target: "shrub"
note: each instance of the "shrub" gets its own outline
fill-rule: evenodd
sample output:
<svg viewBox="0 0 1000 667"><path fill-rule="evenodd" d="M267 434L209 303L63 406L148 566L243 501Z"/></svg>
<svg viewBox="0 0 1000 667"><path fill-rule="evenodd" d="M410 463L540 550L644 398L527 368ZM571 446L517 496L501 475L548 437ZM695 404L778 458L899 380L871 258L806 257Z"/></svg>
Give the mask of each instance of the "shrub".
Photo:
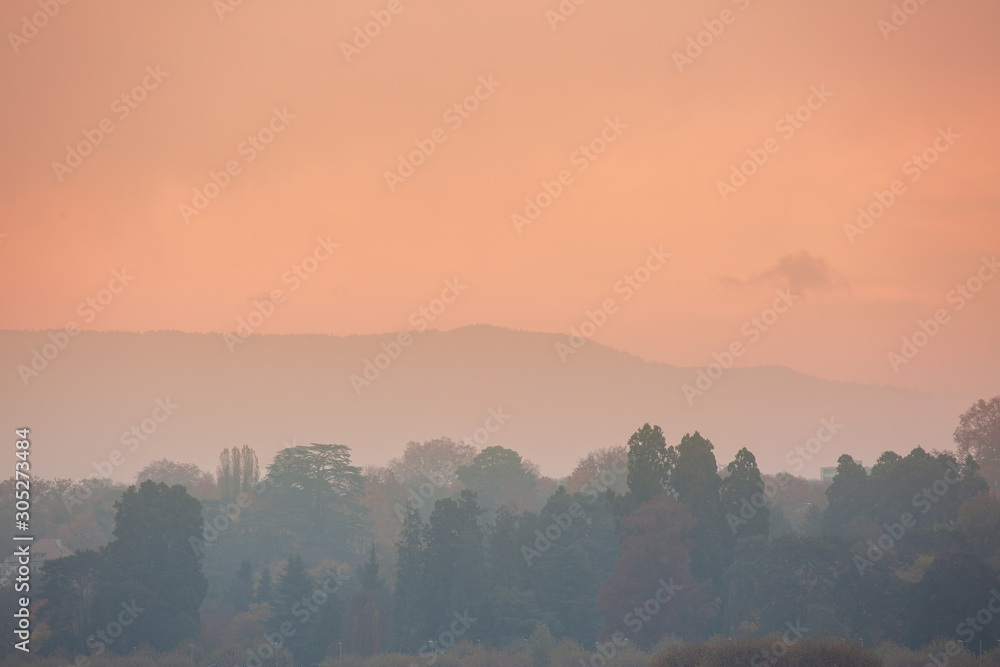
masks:
<svg viewBox="0 0 1000 667"><path fill-rule="evenodd" d="M792 643L785 642L778 636L760 638L740 637L733 640L717 638L707 642L684 644L671 643L658 651L649 663L651 667L729 667L733 665L751 665L756 657L759 664L774 664L783 667L828 667L836 665L855 667L881 667L883 663L880 657L856 644L847 644L833 638L814 639L808 638Z"/></svg>
<svg viewBox="0 0 1000 667"><path fill-rule="evenodd" d="M552 660L552 655L555 648L555 641L547 625L539 623L532 634L528 642L528 653L531 667L550 667Z"/></svg>

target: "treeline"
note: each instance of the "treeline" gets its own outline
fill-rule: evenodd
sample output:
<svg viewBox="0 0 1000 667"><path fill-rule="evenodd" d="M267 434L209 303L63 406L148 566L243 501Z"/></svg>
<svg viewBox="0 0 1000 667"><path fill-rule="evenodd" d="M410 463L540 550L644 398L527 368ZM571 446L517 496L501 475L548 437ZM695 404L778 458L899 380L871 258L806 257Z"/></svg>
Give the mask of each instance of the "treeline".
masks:
<svg viewBox="0 0 1000 667"><path fill-rule="evenodd" d="M587 647L618 635L647 648L667 634L690 640L776 633L842 637L873 644L888 641L915 648L939 636L993 646L1000 637L1000 623L982 623L997 585L1000 509L971 456L960 464L948 453L929 454L919 447L903 457L888 451L869 473L847 456L841 457L836 478L826 492L829 505L812 511L798 531L790 530L766 498L776 496L778 481L763 479L752 454L744 448L720 473L710 442L696 433L668 448L658 427L646 425L628 440L627 492L595 495L557 490L539 513L501 510L485 525L476 520L483 512L471 491L437 502L427 523L411 511L400 537L393 607L396 647L413 652L429 641L447 640L453 614L469 614L479 620L461 636L499 645L530 636L532 627L544 623L556 638L568 637Z"/></svg>
<svg viewBox="0 0 1000 667"><path fill-rule="evenodd" d="M775 637L782 652L861 644L898 656L936 640L948 658L1000 641L1000 507L978 463L990 464L1000 427L999 397L970 408L955 435L964 456L915 448L905 456L886 451L868 471L846 455L839 458L836 478L828 486L784 475L764 477L747 448L720 467L712 443L696 432L668 447L660 427L644 424L624 445L592 453L565 480L549 480L513 450L494 445L481 450L445 439L409 444L400 458L364 471L352 464L348 446L317 444L284 448L263 472L251 447L223 450L215 476L186 465L161 460L142 473L152 480L130 488L103 482L36 481L36 527L69 543L76 555L46 563L34 607L38 621L33 639L37 652L67 659L186 647L194 664L316 664L339 656L418 655L428 664L460 651L522 651L532 665L559 664L563 655L585 652L587 663L653 659L655 664L701 664L741 637ZM0 590L0 606L13 608L13 590Z"/></svg>

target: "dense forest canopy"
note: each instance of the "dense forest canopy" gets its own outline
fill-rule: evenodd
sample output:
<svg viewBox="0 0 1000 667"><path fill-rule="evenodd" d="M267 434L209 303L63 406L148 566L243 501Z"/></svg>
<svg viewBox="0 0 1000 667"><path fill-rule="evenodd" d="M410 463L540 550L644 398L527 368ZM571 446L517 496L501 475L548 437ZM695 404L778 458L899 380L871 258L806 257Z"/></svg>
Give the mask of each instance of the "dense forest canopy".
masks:
<svg viewBox="0 0 1000 667"><path fill-rule="evenodd" d="M455 645L522 651L533 664L551 664L557 651L652 656L671 650L706 650L715 637L737 642L777 636L790 647L801 639L914 649L937 642L963 650L1000 644L1000 503L997 491L1000 446L1000 396L974 404L958 421L954 451L885 452L867 469L843 454L831 483L760 473L753 452L741 448L730 462L719 464L713 443L695 431L669 446L659 426L644 424L625 443L587 454L568 477L553 481L511 449L494 444L481 450L444 438L407 445L400 458L364 470L352 464L350 447L339 444L295 445L282 450L264 467L248 445L223 449L215 475L165 459L147 466L130 487L102 479L33 481L34 524L40 538L56 540L73 554L46 560L31 595L38 622L32 638L36 652L64 659L186 649L196 664L236 665L271 658L298 665L397 652L432 661ZM7 480L0 515L13 522L12 480ZM1 602L13 610L17 593L6 575Z"/></svg>

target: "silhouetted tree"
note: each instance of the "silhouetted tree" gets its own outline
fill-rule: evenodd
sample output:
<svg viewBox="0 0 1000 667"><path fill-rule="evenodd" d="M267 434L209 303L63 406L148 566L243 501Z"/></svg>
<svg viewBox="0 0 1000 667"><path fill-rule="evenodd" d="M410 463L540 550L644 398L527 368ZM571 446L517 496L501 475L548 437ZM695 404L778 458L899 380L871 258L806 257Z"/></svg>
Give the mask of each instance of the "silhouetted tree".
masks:
<svg viewBox="0 0 1000 667"><path fill-rule="evenodd" d="M769 533L770 515L768 501L761 475L754 456L748 449L742 448L737 453L733 461L727 465L728 476L723 480L720 491L720 498L723 510L726 514L726 522L737 537L765 536Z"/></svg>
<svg viewBox="0 0 1000 667"><path fill-rule="evenodd" d="M270 604L274 602L274 593L272 585L272 578L269 568L265 567L261 571L254 594L254 602L261 603Z"/></svg>
<svg viewBox="0 0 1000 667"><path fill-rule="evenodd" d="M240 563L233 581L227 593L226 598L228 602L232 604L236 613L240 613L246 611L251 603L254 599L254 593L253 570L252 565L249 561L245 560Z"/></svg>
<svg viewBox="0 0 1000 667"><path fill-rule="evenodd" d="M95 630L94 615L94 603L100 583L105 576L106 562L97 551L81 551L76 554L45 562L42 569L41 591L45 601L39 610L39 618L50 626L53 633L52 644L71 653L82 652L85 648L85 639Z"/></svg>
<svg viewBox="0 0 1000 667"><path fill-rule="evenodd" d="M516 505L524 505L526 499L533 498L537 482L537 475L531 463L523 460L518 452L499 446L489 446L475 456L470 464L460 467L456 473L458 479L469 489L476 492L482 506L492 513L501 504Z"/></svg>
<svg viewBox="0 0 1000 667"><path fill-rule="evenodd" d="M157 483L162 483L168 486L181 485L192 491L199 483L211 481L211 475L200 469L197 465L189 463L178 463L165 458L150 463L136 474L136 484L141 484L147 480Z"/></svg>
<svg viewBox="0 0 1000 667"><path fill-rule="evenodd" d="M242 448L224 449L220 456L220 460L216 474L220 497L223 502L234 502L241 492L249 494L260 478L260 471L257 456L253 449L243 444Z"/></svg>
<svg viewBox="0 0 1000 667"><path fill-rule="evenodd" d="M169 651L182 641L196 638L200 632L199 609L208 589L199 554L190 546L189 537L202 534L203 523L200 504L180 485L171 486L146 480L138 487L129 487L115 506L117 510L113 541L100 552L108 564L94 605L101 623L108 624L124 611L135 617L125 634L109 647L122 654L146 643L160 651Z"/></svg>
<svg viewBox="0 0 1000 667"><path fill-rule="evenodd" d="M266 480L270 488L266 502L251 520L260 523L264 533L286 541L318 558L326 556L347 560L356 555L360 540L367 536L367 526L358 500L363 492L364 480L358 467L351 465L350 449L343 445L314 444L285 448L278 453L269 468Z"/></svg>
<svg viewBox="0 0 1000 667"><path fill-rule="evenodd" d="M868 474L862 466L854 461L850 455L844 454L838 458L837 473L826 493L829 504L823 516L824 531L833 532L841 531L851 519L861 515L870 505L870 490Z"/></svg>
<svg viewBox="0 0 1000 667"><path fill-rule="evenodd" d="M396 580L392 603L392 613L393 625L396 631L395 644L397 649L403 651L416 651L423 643L428 622L424 609L426 584L423 576L426 559L426 530L415 507L408 506L397 547Z"/></svg>
<svg viewBox="0 0 1000 667"><path fill-rule="evenodd" d="M934 560L919 583L912 590L910 605L912 618L911 643L918 645L933 637L958 635L960 639L981 639L985 647L995 645L1000 637L1000 626L996 623L985 623L981 620L976 620L977 613L987 608L992 603L994 592L1000 583L1000 577L982 560L970 553L952 552L940 556Z"/></svg>
<svg viewBox="0 0 1000 667"><path fill-rule="evenodd" d="M683 436L680 444L671 449L676 451L675 462L670 472L669 485L679 502L688 505L697 522L692 532L692 537L695 541L693 553L693 574L700 581L711 579L718 581L726 567L731 563L736 539L724 516L720 496L722 480L718 473L718 465L713 451L714 445L697 432ZM745 474L752 477L748 460L742 462L748 469Z"/></svg>
<svg viewBox="0 0 1000 667"><path fill-rule="evenodd" d="M379 562L376 556L374 544L370 548L368 561L363 566L360 578L362 590L354 595L348 603L344 618L343 637L345 651L364 656L369 656L384 652L388 648L389 624L386 601L382 591L382 583L378 576Z"/></svg>
<svg viewBox="0 0 1000 667"><path fill-rule="evenodd" d="M662 431L659 426L651 426L647 423L630 437L627 443L628 450L627 459L628 466L627 485L637 507L665 491L676 457L675 452L667 448Z"/></svg>
<svg viewBox="0 0 1000 667"><path fill-rule="evenodd" d="M318 582L310 576L301 557L294 553L287 559L283 573L279 576L275 589L275 598L270 624L272 631L279 631L283 625L293 628L291 632L283 632L285 646L292 654L297 664L318 664L327 653L330 645L340 639L342 618L336 592L340 585L336 575L327 572Z"/></svg>

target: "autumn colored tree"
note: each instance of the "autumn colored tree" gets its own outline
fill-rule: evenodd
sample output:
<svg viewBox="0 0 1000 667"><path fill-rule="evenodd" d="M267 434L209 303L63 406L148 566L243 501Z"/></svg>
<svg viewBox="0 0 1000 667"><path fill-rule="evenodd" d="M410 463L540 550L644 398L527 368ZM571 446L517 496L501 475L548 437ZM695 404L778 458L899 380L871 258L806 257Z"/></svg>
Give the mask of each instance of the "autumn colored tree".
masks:
<svg viewBox="0 0 1000 667"><path fill-rule="evenodd" d="M994 490L1000 488L1000 394L987 401L981 399L967 410L960 418L960 422L954 433L954 440L957 445L957 453L960 461L970 454L980 466L982 475Z"/></svg>
<svg viewBox="0 0 1000 667"><path fill-rule="evenodd" d="M691 639L701 632L703 624L712 618L713 612L705 585L697 583L691 573L691 552L695 544L690 536L696 522L689 509L667 494L661 494L644 504L623 520L621 530L622 550L614 572L601 587L596 603L604 621L601 637L607 638L618 630L644 648L650 646L667 632Z"/></svg>
<svg viewBox="0 0 1000 667"><path fill-rule="evenodd" d="M449 438L438 438L421 443L412 441L407 444L402 455L389 461L386 467L403 485L409 485L416 481L439 478L445 487L451 487L457 480L456 472L460 468L471 464L476 454L476 447L463 443L457 443Z"/></svg>
<svg viewBox="0 0 1000 667"><path fill-rule="evenodd" d="M574 494L578 492L592 494L596 492L602 494L609 490L623 496L628 490L628 472L627 467L628 449L624 444L603 448L591 452L579 460L576 466L564 483L567 493Z"/></svg>
<svg viewBox="0 0 1000 667"><path fill-rule="evenodd" d="M140 484L147 480L157 483L162 483L168 486L181 485L185 487L189 493L202 499L214 493L215 486L211 475L200 469L197 465L189 463L180 463L164 458L151 462L136 474L136 484Z"/></svg>
<svg viewBox="0 0 1000 667"><path fill-rule="evenodd" d="M126 487L96 475L78 483L68 479L47 480L40 477L32 477L30 486L31 494L31 520L32 530L37 536L60 537L70 549L92 549L100 547L109 540L113 529L115 511L113 505ZM0 524L12 526L14 522L17 484L23 489L25 482L13 477L0 481ZM0 541L0 560L13 553L15 543L9 540Z"/></svg>
<svg viewBox="0 0 1000 667"><path fill-rule="evenodd" d="M108 543L110 537L102 529L91 511L79 511L74 514L70 523L59 527L57 533L70 550L96 550Z"/></svg>
<svg viewBox="0 0 1000 667"><path fill-rule="evenodd" d="M242 647L259 645L261 637L265 632L265 628L253 614L245 612L236 615L220 634L220 645Z"/></svg>

